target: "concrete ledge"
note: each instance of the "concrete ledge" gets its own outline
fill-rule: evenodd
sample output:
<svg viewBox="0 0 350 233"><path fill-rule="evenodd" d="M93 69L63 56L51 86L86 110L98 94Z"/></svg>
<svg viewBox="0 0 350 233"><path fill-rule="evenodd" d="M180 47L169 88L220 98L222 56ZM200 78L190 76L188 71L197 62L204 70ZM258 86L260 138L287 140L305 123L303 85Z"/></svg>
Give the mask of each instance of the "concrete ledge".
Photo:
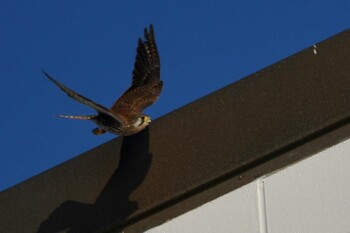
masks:
<svg viewBox="0 0 350 233"><path fill-rule="evenodd" d="M126 232L141 232L247 183L256 177L280 168L308 156L326 146L349 137L350 107L350 29L317 45L317 54L310 48L181 108L153 122L150 128L134 136L115 139L35 177L0 193L0 232L118 232L122 230ZM322 140L305 153L289 153L292 151Z"/></svg>

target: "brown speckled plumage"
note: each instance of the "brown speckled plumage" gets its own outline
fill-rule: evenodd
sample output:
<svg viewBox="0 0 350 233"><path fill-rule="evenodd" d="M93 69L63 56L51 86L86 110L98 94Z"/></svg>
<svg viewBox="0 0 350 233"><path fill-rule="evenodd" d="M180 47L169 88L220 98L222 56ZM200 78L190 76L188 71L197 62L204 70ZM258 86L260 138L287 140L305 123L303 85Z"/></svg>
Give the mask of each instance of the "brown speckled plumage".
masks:
<svg viewBox="0 0 350 233"><path fill-rule="evenodd" d="M43 73L71 98L96 110L99 114L90 116L71 116L59 115L59 117L65 118L85 120L90 120L96 123L100 127L93 130L94 135L102 134L108 131L109 132L121 135L132 135L144 129L150 122L150 118L146 115L142 114L143 110L154 103L158 98L162 90L163 83L160 79L160 61L158 52L155 41L153 26L151 24L148 31L146 27L144 34L146 40L139 39L138 42L137 53L135 61L134 68L132 75L132 85L113 105L110 110L101 105L75 92L57 81L45 72Z"/></svg>

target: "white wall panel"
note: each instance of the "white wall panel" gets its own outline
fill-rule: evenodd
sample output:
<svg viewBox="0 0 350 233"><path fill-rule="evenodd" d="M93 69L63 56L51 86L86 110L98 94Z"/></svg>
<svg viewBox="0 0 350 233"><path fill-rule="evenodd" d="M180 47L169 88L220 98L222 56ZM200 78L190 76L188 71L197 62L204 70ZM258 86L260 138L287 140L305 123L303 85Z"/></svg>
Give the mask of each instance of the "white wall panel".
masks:
<svg viewBox="0 0 350 233"><path fill-rule="evenodd" d="M155 228L149 230L147 233L216 233L214 232L223 233L230 233L234 232L241 233L255 233L259 232L258 219L258 212L256 202L256 187L255 183L251 183L233 192L227 194L201 206L185 214L171 220Z"/></svg>
<svg viewBox="0 0 350 233"><path fill-rule="evenodd" d="M148 233L253 233L350 233L350 140L347 140L317 154L284 169L263 177L251 183L201 206L148 231Z"/></svg>
<svg viewBox="0 0 350 233"><path fill-rule="evenodd" d="M267 228L269 233L350 233L350 140L347 140L318 154L278 172L264 178L267 220Z"/></svg>

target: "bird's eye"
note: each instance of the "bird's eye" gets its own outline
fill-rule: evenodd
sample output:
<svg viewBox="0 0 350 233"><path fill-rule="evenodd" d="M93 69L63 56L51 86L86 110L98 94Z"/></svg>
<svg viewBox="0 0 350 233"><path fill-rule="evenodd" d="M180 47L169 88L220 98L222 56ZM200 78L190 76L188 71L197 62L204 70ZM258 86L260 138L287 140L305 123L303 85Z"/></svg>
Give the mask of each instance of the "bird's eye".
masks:
<svg viewBox="0 0 350 233"><path fill-rule="evenodd" d="M141 116L140 118L141 120L139 124L137 125L140 126L145 122L145 116Z"/></svg>

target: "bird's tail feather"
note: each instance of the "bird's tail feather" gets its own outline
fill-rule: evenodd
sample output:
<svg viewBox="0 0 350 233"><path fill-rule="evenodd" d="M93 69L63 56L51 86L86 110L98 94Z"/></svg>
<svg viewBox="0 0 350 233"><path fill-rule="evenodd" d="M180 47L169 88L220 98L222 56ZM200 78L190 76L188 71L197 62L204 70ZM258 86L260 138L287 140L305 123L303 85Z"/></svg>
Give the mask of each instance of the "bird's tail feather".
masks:
<svg viewBox="0 0 350 233"><path fill-rule="evenodd" d="M88 115L84 116L68 115L57 115L57 117L62 118L70 119L83 120L90 120L96 117L96 115Z"/></svg>

